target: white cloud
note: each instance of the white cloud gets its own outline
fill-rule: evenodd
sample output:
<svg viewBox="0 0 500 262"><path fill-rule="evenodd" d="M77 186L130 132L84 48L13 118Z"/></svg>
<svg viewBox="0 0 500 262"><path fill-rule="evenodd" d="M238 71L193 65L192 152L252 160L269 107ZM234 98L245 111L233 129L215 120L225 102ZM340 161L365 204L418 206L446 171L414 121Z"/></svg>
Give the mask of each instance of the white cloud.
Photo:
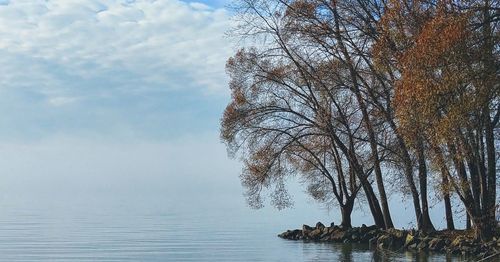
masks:
<svg viewBox="0 0 500 262"><path fill-rule="evenodd" d="M68 97L60 96L58 97L53 97L48 100L48 102L50 105L58 107L58 106L62 106L71 104L77 101L79 99L75 97Z"/></svg>
<svg viewBox="0 0 500 262"><path fill-rule="evenodd" d="M118 88L136 90L149 87L177 89L186 88L190 89L198 88L205 92L223 92L226 88L225 81L224 64L231 51L228 42L223 36L229 25L228 13L222 9L213 9L203 4L187 3L177 0L154 1L150 0L60 0L58 1L0 1L0 65L3 71L0 77L0 88L32 88L47 96L48 102L54 105L62 105L69 101L61 98L75 96L71 93L91 92L89 90Z"/></svg>
<svg viewBox="0 0 500 262"><path fill-rule="evenodd" d="M194 3L190 3L190 6L194 8L194 9L201 10L210 10L210 7L205 4L196 2L192 2Z"/></svg>

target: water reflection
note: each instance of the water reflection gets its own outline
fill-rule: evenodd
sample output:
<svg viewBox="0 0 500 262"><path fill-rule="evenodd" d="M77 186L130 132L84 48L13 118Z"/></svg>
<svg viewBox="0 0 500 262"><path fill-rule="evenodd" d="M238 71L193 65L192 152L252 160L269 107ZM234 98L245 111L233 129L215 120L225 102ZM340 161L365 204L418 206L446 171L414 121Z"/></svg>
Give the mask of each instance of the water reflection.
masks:
<svg viewBox="0 0 500 262"><path fill-rule="evenodd" d="M469 261L464 258L459 256L453 256L449 254L422 252L418 253L414 252L399 252L374 250L370 250L367 245L357 244L318 243L286 241L290 244L283 251L289 251L293 249L293 246L301 246L301 251L303 256L303 260L296 257L291 261L308 261L312 262L329 261L342 261L349 262L360 261L391 262L444 262ZM275 260L279 262L283 260Z"/></svg>
<svg viewBox="0 0 500 262"><path fill-rule="evenodd" d="M448 254L427 252L421 251L423 252L412 252L408 251L402 252L395 252L387 250L375 250L373 253L373 261L382 262L388 262L397 261L401 262L405 261L412 262L444 262L469 261L465 258L460 256Z"/></svg>

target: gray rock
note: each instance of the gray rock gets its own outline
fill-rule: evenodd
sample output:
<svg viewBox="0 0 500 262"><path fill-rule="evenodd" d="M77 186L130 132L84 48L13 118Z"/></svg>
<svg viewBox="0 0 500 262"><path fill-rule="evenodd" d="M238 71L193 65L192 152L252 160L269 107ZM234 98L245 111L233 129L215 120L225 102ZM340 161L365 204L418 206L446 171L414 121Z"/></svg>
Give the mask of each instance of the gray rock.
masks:
<svg viewBox="0 0 500 262"><path fill-rule="evenodd" d="M292 231L288 230L287 231L282 233L277 236L281 238L287 239L291 237L291 232Z"/></svg>
<svg viewBox="0 0 500 262"><path fill-rule="evenodd" d="M372 237L374 238L369 239L368 244L369 242L369 248L371 249L375 249L377 245L378 238L376 237Z"/></svg>
<svg viewBox="0 0 500 262"><path fill-rule="evenodd" d="M330 234L326 233L327 234L323 233L320 237L320 241L324 241L324 242L332 240L329 238L331 237Z"/></svg>
<svg viewBox="0 0 500 262"><path fill-rule="evenodd" d="M334 232L331 236L331 240L337 242L343 242L344 237L345 239L346 232L344 231L338 230Z"/></svg>
<svg viewBox="0 0 500 262"><path fill-rule="evenodd" d="M379 232L379 230L377 229L373 229L367 232L369 233L366 234L373 236L377 236Z"/></svg>
<svg viewBox="0 0 500 262"><path fill-rule="evenodd" d="M302 235L302 231L298 229L294 230L287 230L287 231L282 233L278 235L278 237L286 239L296 240L299 235Z"/></svg>
<svg viewBox="0 0 500 262"><path fill-rule="evenodd" d="M322 234L320 235L320 239L323 240L328 240L330 236L330 234L328 230L323 230Z"/></svg>
<svg viewBox="0 0 500 262"><path fill-rule="evenodd" d="M291 231L290 233L294 238L296 241L301 235L302 237L302 230L298 229Z"/></svg>
<svg viewBox="0 0 500 262"><path fill-rule="evenodd" d="M351 235L351 239L355 242L358 242L360 238L358 234L356 233L355 233Z"/></svg>
<svg viewBox="0 0 500 262"><path fill-rule="evenodd" d="M378 238L377 242L377 246L380 248L384 249L388 249L388 248L392 247L393 239L392 235L382 235L382 236Z"/></svg>
<svg viewBox="0 0 500 262"><path fill-rule="evenodd" d="M325 225L320 222L317 222L316 225L316 229L324 229L325 227Z"/></svg>
<svg viewBox="0 0 500 262"><path fill-rule="evenodd" d="M309 226L304 224L302 228L302 234L304 237L308 236L311 231L315 229Z"/></svg>
<svg viewBox="0 0 500 262"><path fill-rule="evenodd" d="M309 238L313 239L311 240L315 240L319 239L319 238L322 233L321 229L315 229L308 234Z"/></svg>
<svg viewBox="0 0 500 262"><path fill-rule="evenodd" d="M416 247L417 249L422 250L426 250L428 246L426 241L421 241Z"/></svg>
<svg viewBox="0 0 500 262"><path fill-rule="evenodd" d="M312 231L314 228L308 225L304 224L302 227L303 231L305 230L306 231Z"/></svg>
<svg viewBox="0 0 500 262"><path fill-rule="evenodd" d="M392 235L397 238L404 238L406 236L406 232L404 231L392 228L390 229L388 229L387 232L388 233Z"/></svg>
<svg viewBox="0 0 500 262"><path fill-rule="evenodd" d="M435 239L430 240L428 244L428 248L433 251L440 251L444 248L445 244L444 240L437 238L433 238Z"/></svg>

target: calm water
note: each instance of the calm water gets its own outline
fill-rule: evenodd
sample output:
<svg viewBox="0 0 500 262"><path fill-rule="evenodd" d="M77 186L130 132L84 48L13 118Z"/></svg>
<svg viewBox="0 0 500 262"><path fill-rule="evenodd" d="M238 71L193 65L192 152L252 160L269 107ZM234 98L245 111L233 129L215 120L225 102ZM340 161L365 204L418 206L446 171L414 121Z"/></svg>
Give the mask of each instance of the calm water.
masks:
<svg viewBox="0 0 500 262"><path fill-rule="evenodd" d="M267 207L258 211L249 209L245 204L238 175L241 171L241 164L227 160L225 147L218 142L218 134L176 143L117 144L75 140L49 141L45 143L24 145L0 145L0 261L350 261L369 261L376 258L366 247L286 241L276 236L284 230L300 227L304 222L312 226L318 221L328 224L332 221L339 222L340 215L335 210L329 212L310 200L303 192L304 187L291 181L289 188L295 202L295 209L279 211ZM401 197L393 196L391 204L393 219L399 227L410 227L414 217L411 209L401 204ZM399 253L386 255L389 261L448 261L444 255L420 256ZM372 224L369 211L357 207L352 220L357 224ZM445 224L442 209L438 206L433 217L437 226Z"/></svg>
<svg viewBox="0 0 500 262"><path fill-rule="evenodd" d="M3 199L0 209L0 261L367 261L374 260L383 262L364 246L307 243L288 241L277 238L276 234L290 225L283 225L285 218L298 225L296 220L304 218L299 213L284 213L283 218L274 211L254 211L240 205L237 199L211 208L208 200L182 202L159 198L151 199L124 198L118 199L102 199L95 197L91 200L84 198L77 199L34 199L22 201L7 201ZM418 258L409 253L390 255L390 261L413 261ZM421 256L419 261L453 261L440 254L439 256Z"/></svg>

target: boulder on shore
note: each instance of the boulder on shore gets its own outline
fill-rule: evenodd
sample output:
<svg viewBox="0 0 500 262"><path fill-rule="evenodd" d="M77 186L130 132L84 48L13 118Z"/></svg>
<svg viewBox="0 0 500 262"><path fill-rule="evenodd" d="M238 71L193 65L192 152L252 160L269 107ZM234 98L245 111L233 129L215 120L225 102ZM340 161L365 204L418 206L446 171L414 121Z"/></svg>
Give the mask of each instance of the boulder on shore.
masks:
<svg viewBox="0 0 500 262"><path fill-rule="evenodd" d="M429 250L436 251L440 251L444 248L445 244L445 241L439 238L433 238L428 242L428 246Z"/></svg>
<svg viewBox="0 0 500 262"><path fill-rule="evenodd" d="M461 230L451 231L437 231L432 233L428 233L412 230L403 230L393 229L383 230L379 229L375 226L369 226L363 225L360 227L348 228L344 228L337 226L332 222L330 228L319 222L313 227L303 224L302 229L288 230L278 235L281 238L291 240L298 240L320 242L355 243L364 243L368 244L370 248L376 248L398 250L404 249L411 250L426 250L471 255L482 258L495 254L496 250L500 247L500 235L494 237L492 241L485 243L473 241L471 232Z"/></svg>

